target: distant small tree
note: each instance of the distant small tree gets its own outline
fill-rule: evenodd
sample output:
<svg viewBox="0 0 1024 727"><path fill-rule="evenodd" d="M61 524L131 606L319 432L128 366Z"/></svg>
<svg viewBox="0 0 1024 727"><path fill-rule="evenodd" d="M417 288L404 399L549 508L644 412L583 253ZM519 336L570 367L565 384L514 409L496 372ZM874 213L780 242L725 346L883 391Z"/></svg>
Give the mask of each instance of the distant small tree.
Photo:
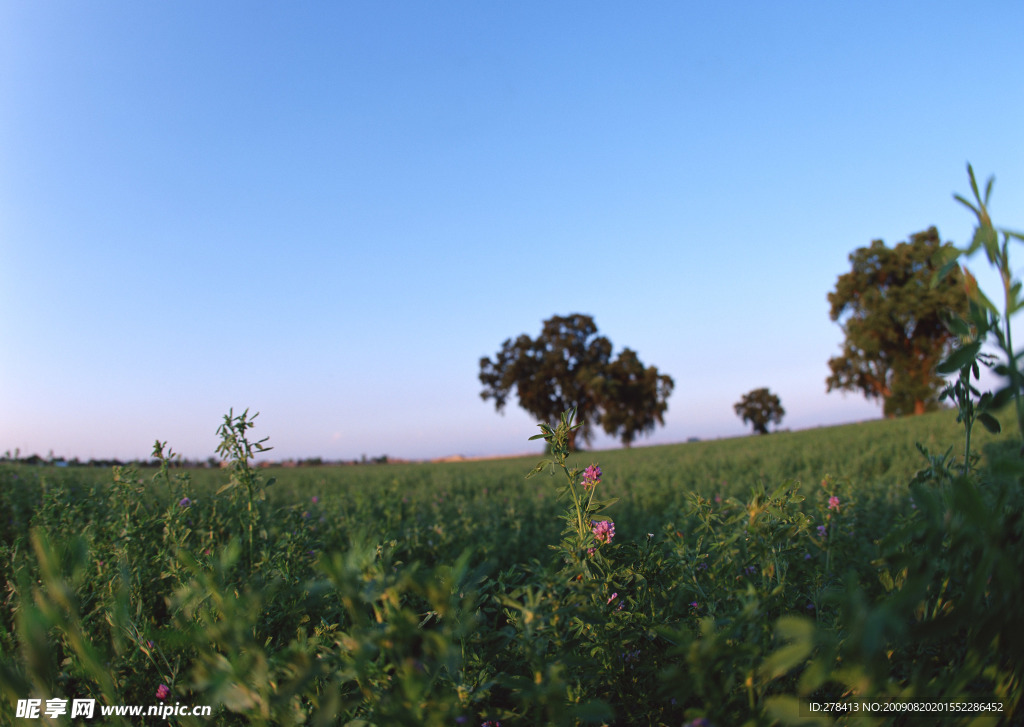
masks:
<svg viewBox="0 0 1024 727"><path fill-rule="evenodd" d="M734 405L734 409L744 422L752 424L754 431L759 434L768 434L768 423L780 424L785 413L778 396L770 392L768 388L758 388L744 395L740 401Z"/></svg>

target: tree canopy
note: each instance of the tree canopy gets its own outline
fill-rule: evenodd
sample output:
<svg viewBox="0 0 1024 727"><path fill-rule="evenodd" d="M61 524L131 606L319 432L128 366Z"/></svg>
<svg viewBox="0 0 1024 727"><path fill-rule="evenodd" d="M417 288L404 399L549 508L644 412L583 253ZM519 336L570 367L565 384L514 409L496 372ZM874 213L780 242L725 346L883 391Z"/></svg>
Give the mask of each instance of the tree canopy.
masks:
<svg viewBox="0 0 1024 727"><path fill-rule="evenodd" d="M933 287L932 278L943 264L939 250L946 252L953 246L942 243L934 226L891 248L879 239L849 255L852 269L838 278L835 290L827 295L831 306L830 318L841 325L846 337L841 354L828 360L832 374L826 379L827 391L840 390L862 391L868 399L881 399L885 416L916 415L937 407L944 381L935 371L937 365L948 353L955 339L942 321L947 312L966 313L967 301L962 272L957 267Z"/></svg>
<svg viewBox="0 0 1024 727"><path fill-rule="evenodd" d="M618 437L628 448L638 435L649 433L658 424L664 424L663 418L674 383L671 377L660 373L655 366L645 367L634 351L626 347L613 359L611 341L600 335L592 317L577 313L565 317L555 316L544 322L541 334L535 339L525 334L505 341L493 360L488 357L481 358L479 378L484 387L481 396L484 400L493 399L498 412L503 411L514 388L520 407L539 419L555 427L563 411L575 407L582 426L572 434L570 445L574 447L577 434L589 443L598 424L610 435Z"/></svg>
<svg viewBox="0 0 1024 727"><path fill-rule="evenodd" d="M734 406L735 413L746 423L750 423L757 434L768 434L768 423L780 424L785 413L778 396L772 393L767 387L755 389L744 395Z"/></svg>

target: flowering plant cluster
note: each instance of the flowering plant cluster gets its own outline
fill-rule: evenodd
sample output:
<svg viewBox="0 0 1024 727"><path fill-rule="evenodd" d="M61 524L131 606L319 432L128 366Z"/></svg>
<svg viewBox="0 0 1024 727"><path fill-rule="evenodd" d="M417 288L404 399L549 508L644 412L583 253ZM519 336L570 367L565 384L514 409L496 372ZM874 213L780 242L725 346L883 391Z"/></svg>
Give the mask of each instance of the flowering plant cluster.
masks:
<svg viewBox="0 0 1024 727"><path fill-rule="evenodd" d="M610 544L615 534L615 528L614 523L610 520L601 520L599 521L591 521L592 525L592 531L596 540L600 543Z"/></svg>
<svg viewBox="0 0 1024 727"><path fill-rule="evenodd" d="M591 517L614 504L616 499L603 500L594 499L603 474L599 465L591 464L583 470L569 467L566 462L569 454L570 433L581 426L580 422L574 423L576 409L570 409L562 414L559 425L553 428L544 423L537 425L543 430L541 434L533 436L530 440L545 439L552 457L539 463L526 477L532 477L549 467L552 474L557 469L564 473L566 484L561 492L572 501L564 516L568 540L562 541L567 561L578 561L581 551L593 556L595 543L610 543L614 532L614 525L609 520L602 520L600 525Z"/></svg>

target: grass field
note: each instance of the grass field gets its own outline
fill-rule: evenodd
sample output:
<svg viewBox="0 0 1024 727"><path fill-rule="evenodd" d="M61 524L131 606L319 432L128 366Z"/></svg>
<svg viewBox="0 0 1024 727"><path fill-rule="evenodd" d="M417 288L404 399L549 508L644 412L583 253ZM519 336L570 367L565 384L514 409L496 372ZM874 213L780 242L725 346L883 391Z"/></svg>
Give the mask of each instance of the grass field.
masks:
<svg viewBox="0 0 1024 727"><path fill-rule="evenodd" d="M967 476L960 476L963 436L951 412L756 437L570 455L581 472L525 478L538 459L306 468L254 468L242 451L231 470L178 470L170 463L137 471L13 466L0 467L0 580L4 585L0 627L0 723L17 724L18 700L91 698L104 705L211 705L213 716L172 715L178 724L637 725L817 723L901 724L906 713L810 711L810 703L942 705L941 724L1008 724L1021 719L1022 638L1017 627L1022 600L1021 491L1016 436L975 434L972 447L985 456ZM595 462L603 470L598 485L585 488L582 469ZM145 718L105 716L107 723L143 724ZM593 506L581 509L572 498L594 492ZM61 714L52 723L78 723Z"/></svg>

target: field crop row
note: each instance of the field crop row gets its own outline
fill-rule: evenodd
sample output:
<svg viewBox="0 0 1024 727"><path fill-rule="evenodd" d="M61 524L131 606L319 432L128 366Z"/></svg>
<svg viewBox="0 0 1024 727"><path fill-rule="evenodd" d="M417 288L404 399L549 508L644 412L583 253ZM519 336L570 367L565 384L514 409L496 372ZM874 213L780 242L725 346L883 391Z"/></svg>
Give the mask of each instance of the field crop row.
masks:
<svg viewBox="0 0 1024 727"><path fill-rule="evenodd" d="M537 459L260 470L242 455L229 471L176 469L167 458L156 468L113 472L19 466L0 468L0 581L5 585L0 624L0 718L11 723L18 699L91 697L107 704L211 704L217 724L640 725L800 723L809 702L962 700L1001 704L1002 713L946 715L944 723L995 724L1019 714L1024 643L1011 627L1022 603L1021 474L1014 443L1004 436L975 436L986 462L965 478L948 450L960 441L953 414L934 415L759 437L570 455L567 470L525 479ZM875 714L841 716L843 723L885 723ZM176 717L180 724L209 724L209 718Z"/></svg>

